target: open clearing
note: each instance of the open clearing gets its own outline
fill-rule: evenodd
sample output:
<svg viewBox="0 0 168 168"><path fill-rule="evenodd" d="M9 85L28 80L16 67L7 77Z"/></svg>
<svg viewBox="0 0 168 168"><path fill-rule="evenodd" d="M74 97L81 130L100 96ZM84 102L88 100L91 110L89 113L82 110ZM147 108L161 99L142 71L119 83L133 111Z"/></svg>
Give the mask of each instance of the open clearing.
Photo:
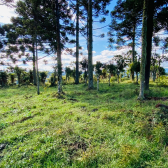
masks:
<svg viewBox="0 0 168 168"><path fill-rule="evenodd" d="M90 168L94 167L113 168L119 168L168 167L168 142L167 111L164 109L156 108L155 105L159 103L168 105L168 100L160 100L154 99L142 101L138 101L139 85L130 83L113 84L109 87L107 83L100 83L100 91L92 90L87 90L87 86L83 84L75 85L67 85L63 86L64 94L59 96L56 88L41 88L41 94L36 96L36 87L32 86L27 87L23 86L19 88L15 86L14 87L4 88L0 90L0 168L7 167L13 168L22 167L26 168L29 167L69 167ZM148 97L164 97L168 96L168 88L151 85L151 91L147 93Z"/></svg>

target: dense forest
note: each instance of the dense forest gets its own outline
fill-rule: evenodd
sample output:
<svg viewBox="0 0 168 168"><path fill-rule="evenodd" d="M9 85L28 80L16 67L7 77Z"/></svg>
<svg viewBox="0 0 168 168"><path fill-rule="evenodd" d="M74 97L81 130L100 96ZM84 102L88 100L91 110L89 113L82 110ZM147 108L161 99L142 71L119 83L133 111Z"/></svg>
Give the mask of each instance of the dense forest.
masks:
<svg viewBox="0 0 168 168"><path fill-rule="evenodd" d="M158 167L168 167L168 79L165 64L168 59L168 35L168 0L117 0L114 8L109 10L108 6L114 3L113 0L17 0L0 0L0 6L6 6L15 10L17 17L11 17L11 23L0 25L0 67L4 67L0 71L0 167L89 167L113 167L117 168ZM95 37L103 39L106 35L108 49L118 51L124 48L130 48L126 53L114 55L106 62L100 60L93 63L94 54L93 46L94 32L107 27L107 31ZM45 58L52 58L54 66L51 67L52 71L40 71L39 60L44 59L43 70L49 64ZM75 58L75 62L70 62L65 66L62 56L66 52L71 57ZM87 51L87 57L81 51L83 47L80 43L81 38L85 39ZM96 21L101 27L96 29L92 26ZM110 15L110 21L108 25L104 24ZM16 63L23 63L20 68ZM22 67L29 65L29 70ZM71 49L72 44L76 49Z"/></svg>

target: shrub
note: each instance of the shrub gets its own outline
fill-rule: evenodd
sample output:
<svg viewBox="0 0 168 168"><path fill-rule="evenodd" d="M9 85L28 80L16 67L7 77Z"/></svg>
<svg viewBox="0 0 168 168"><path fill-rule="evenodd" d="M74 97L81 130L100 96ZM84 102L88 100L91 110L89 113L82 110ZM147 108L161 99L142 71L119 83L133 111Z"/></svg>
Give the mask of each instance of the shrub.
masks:
<svg viewBox="0 0 168 168"><path fill-rule="evenodd" d="M7 85L8 76L7 72L0 72L0 85L3 86Z"/></svg>
<svg viewBox="0 0 168 168"><path fill-rule="evenodd" d="M47 77L48 72L44 71L42 72L40 72L40 83L41 81L44 85Z"/></svg>

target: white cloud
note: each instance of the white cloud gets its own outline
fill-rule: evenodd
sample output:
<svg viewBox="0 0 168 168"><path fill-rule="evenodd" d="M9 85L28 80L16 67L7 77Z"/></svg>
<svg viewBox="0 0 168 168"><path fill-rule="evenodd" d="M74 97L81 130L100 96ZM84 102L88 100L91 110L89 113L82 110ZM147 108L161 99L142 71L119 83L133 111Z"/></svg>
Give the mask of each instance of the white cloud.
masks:
<svg viewBox="0 0 168 168"><path fill-rule="evenodd" d="M1 13L0 18L0 22L4 24L11 23L10 19L12 18L10 17L16 17L17 15L15 12L15 8L13 7L8 7L4 5L0 5L0 9ZM18 0L15 0L15 4L17 1Z"/></svg>
<svg viewBox="0 0 168 168"><path fill-rule="evenodd" d="M153 35L158 36L160 37L158 38L162 38L162 39L166 37L167 37L167 33L166 32L165 34L166 30L162 29L161 30Z"/></svg>

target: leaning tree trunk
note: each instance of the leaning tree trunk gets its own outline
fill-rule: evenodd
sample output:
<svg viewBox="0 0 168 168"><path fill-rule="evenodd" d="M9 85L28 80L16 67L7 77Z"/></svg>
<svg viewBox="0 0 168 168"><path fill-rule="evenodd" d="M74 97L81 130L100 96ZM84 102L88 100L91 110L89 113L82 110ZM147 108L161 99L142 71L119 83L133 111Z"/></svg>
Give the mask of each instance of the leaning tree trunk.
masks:
<svg viewBox="0 0 168 168"><path fill-rule="evenodd" d="M76 4L77 14L76 29L76 73L75 84L79 84L79 0L76 0Z"/></svg>
<svg viewBox="0 0 168 168"><path fill-rule="evenodd" d="M154 7L154 0L149 0L148 5L149 6L147 10L147 43L146 58L145 76L145 89L148 90L149 90L149 86L150 72L151 59L152 43L153 27L153 23Z"/></svg>
<svg viewBox="0 0 168 168"><path fill-rule="evenodd" d="M88 88L91 89L93 88L93 72L92 57L92 37L93 39L92 34L92 0L88 0L88 20L89 18L88 25L89 33L88 48Z"/></svg>
<svg viewBox="0 0 168 168"><path fill-rule="evenodd" d="M59 7L58 0L56 0L56 23L58 24L56 24L57 40L57 56L58 72L58 94L61 94L62 90L62 70L61 55L61 51L60 36L60 28L59 17L60 19L59 12Z"/></svg>
<svg viewBox="0 0 168 168"><path fill-rule="evenodd" d="M34 41L33 44L33 84L36 85L37 85L36 72L36 64L35 66L36 62L35 56L35 52Z"/></svg>
<svg viewBox="0 0 168 168"><path fill-rule="evenodd" d="M147 5L149 0L144 0L143 11L143 20L142 35L142 54L141 61L140 76L140 89L139 98L140 100L144 99L144 91L145 75L145 71L146 59L146 55L147 39Z"/></svg>

